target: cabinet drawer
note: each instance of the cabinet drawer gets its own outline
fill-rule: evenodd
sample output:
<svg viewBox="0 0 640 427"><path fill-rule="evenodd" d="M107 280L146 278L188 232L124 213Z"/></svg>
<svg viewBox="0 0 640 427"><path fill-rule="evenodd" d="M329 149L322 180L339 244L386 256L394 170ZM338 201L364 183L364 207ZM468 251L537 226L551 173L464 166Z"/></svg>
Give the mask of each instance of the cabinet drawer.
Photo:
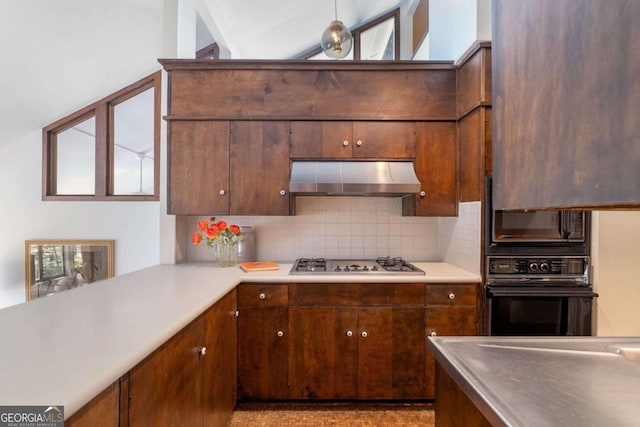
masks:
<svg viewBox="0 0 640 427"><path fill-rule="evenodd" d="M426 285L426 302L427 306L439 305L446 306L475 306L477 302L476 285L474 284L440 284L436 285Z"/></svg>
<svg viewBox="0 0 640 427"><path fill-rule="evenodd" d="M398 284L376 283L359 284L351 283L318 283L290 284L290 304L300 306L424 306L424 284Z"/></svg>
<svg viewBox="0 0 640 427"><path fill-rule="evenodd" d="M238 306L257 306L261 307L276 306L286 306L288 303L288 285L284 284L243 284L238 287Z"/></svg>

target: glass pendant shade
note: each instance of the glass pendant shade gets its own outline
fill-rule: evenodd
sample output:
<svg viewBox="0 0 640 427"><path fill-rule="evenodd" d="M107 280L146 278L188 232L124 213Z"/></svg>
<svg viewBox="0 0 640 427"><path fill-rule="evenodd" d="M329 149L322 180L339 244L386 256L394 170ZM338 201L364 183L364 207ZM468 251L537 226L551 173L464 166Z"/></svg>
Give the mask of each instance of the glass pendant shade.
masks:
<svg viewBox="0 0 640 427"><path fill-rule="evenodd" d="M323 32L321 39L321 47L326 56L333 58L343 58L347 56L351 50L353 43L353 38L351 33L349 30L341 21L336 20L331 22L327 29Z"/></svg>

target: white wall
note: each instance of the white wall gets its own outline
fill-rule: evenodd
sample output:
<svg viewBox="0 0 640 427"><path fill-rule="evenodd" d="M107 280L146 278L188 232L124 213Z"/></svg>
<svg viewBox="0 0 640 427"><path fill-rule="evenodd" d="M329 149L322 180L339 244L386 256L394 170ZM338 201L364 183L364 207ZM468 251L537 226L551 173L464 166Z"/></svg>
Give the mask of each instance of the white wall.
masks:
<svg viewBox="0 0 640 427"><path fill-rule="evenodd" d="M431 60L455 60L463 54L477 38L477 22L478 0L429 0L429 55Z"/></svg>
<svg viewBox="0 0 640 427"><path fill-rule="evenodd" d="M38 238L78 238L115 239L115 274L120 274L159 263L159 202L41 202L42 127L159 69L157 59L163 55L163 2L155 0L102 0L88 2L84 0L28 0L0 2L0 67L2 77L0 86L0 206L0 308L24 301L24 240Z"/></svg>
<svg viewBox="0 0 640 427"><path fill-rule="evenodd" d="M630 212L619 211L605 212L595 212L593 216L594 243L592 257L594 268L593 278L595 291L600 295L597 301L597 336L640 336L640 312L638 308L640 300L640 276L637 270L640 263L640 212L636 211Z"/></svg>

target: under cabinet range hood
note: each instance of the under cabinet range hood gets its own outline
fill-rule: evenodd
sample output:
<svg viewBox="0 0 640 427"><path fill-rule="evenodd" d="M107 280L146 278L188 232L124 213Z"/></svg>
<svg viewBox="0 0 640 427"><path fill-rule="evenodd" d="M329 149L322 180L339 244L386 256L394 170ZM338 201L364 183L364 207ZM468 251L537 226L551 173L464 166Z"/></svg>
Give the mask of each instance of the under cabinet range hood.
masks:
<svg viewBox="0 0 640 427"><path fill-rule="evenodd" d="M413 162L409 161L293 161L292 165L289 192L299 195L324 195L397 196L408 196L418 193L421 188L421 184L416 175Z"/></svg>

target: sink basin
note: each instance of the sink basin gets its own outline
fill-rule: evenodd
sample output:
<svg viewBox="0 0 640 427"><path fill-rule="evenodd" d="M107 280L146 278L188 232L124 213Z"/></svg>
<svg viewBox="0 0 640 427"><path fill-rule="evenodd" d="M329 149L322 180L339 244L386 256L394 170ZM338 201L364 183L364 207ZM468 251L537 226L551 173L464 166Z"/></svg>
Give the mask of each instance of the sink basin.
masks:
<svg viewBox="0 0 640 427"><path fill-rule="evenodd" d="M616 353L625 358L632 361L636 362L640 362L640 347L618 347Z"/></svg>

